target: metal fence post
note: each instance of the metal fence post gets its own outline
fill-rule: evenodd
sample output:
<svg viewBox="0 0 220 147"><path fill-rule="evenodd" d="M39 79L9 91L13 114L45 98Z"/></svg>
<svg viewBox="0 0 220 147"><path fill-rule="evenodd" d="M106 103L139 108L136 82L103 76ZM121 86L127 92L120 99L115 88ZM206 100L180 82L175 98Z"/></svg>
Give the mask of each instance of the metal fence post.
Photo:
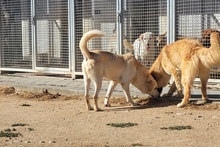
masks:
<svg viewBox="0 0 220 147"><path fill-rule="evenodd" d="M122 37L123 32L121 31L123 31L122 26L123 28L123 20L122 5L122 0L117 0L117 9L116 11L117 15L116 13L117 17L117 39L118 37L117 42L117 52L118 54L122 54L123 52L123 47L122 43L123 35Z"/></svg>
<svg viewBox="0 0 220 147"><path fill-rule="evenodd" d="M167 0L167 44L169 44L175 42L176 38L176 31L175 33L176 29L176 10L175 8L176 4L175 0Z"/></svg>
<svg viewBox="0 0 220 147"><path fill-rule="evenodd" d="M68 31L69 39L69 66L71 74L71 78L74 79L75 79L75 67L76 61L75 57L76 53L75 33L74 29L75 31L75 0L68 0L68 21L69 33Z"/></svg>
<svg viewBox="0 0 220 147"><path fill-rule="evenodd" d="M37 61L36 56L36 52L37 54L36 49L36 20L35 5L35 0L31 0L31 20L32 18L31 22L32 30L31 29L32 37L32 70L35 70L36 68L36 59Z"/></svg>
<svg viewBox="0 0 220 147"><path fill-rule="evenodd" d="M176 11L175 7L176 5L175 0L167 0L167 44L169 44L175 42L176 38L176 31L175 33L176 29ZM174 81L174 80L171 76L170 83L173 83Z"/></svg>

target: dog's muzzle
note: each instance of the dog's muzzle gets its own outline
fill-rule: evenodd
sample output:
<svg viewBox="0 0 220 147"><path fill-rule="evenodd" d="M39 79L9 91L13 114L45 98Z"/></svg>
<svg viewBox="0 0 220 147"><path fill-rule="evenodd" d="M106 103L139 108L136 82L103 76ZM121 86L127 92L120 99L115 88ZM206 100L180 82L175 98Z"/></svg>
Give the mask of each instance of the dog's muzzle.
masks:
<svg viewBox="0 0 220 147"><path fill-rule="evenodd" d="M157 89L155 89L153 93L152 95L151 93L151 97L154 98L159 98L161 93L159 92L162 92Z"/></svg>

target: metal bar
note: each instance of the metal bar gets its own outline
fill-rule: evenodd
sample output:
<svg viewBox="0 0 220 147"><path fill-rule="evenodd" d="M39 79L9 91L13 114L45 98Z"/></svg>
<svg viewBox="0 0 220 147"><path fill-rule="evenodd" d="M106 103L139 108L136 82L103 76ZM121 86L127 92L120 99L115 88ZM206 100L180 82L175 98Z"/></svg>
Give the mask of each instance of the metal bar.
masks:
<svg viewBox="0 0 220 147"><path fill-rule="evenodd" d="M50 68L38 67L34 70L30 69L16 68L1 68L2 71L10 71L25 72L38 72L47 73L51 73L66 74L71 74L71 71L67 70L69 69L59 68Z"/></svg>
<svg viewBox="0 0 220 147"><path fill-rule="evenodd" d="M36 33L36 19L35 4L35 0L31 0L31 17L32 21L31 25L32 31L31 29L32 35L32 69L34 70L36 67L36 36L37 38Z"/></svg>
<svg viewBox="0 0 220 147"><path fill-rule="evenodd" d="M50 68L40 67L36 67L35 71L41 72L44 73L44 72L49 73L47 72L54 73L60 73L65 72L65 75L67 73L72 74L69 72L72 72L68 70L70 69L64 68Z"/></svg>
<svg viewBox="0 0 220 147"><path fill-rule="evenodd" d="M118 54L122 54L123 52L123 47L122 42L123 38L122 34L123 34L122 30L123 32L122 26L123 28L123 22L122 18L123 20L122 11L122 7L123 3L122 5L122 0L117 0L117 9L116 11L117 15L116 13L117 17L117 52Z"/></svg>
<svg viewBox="0 0 220 147"><path fill-rule="evenodd" d="M170 44L170 0L167 0L167 44Z"/></svg>
<svg viewBox="0 0 220 147"><path fill-rule="evenodd" d="M203 10L204 6L204 0L201 0L201 9L202 7L201 12L201 30L204 30L205 28L205 21L204 8Z"/></svg>
<svg viewBox="0 0 220 147"><path fill-rule="evenodd" d="M176 36L175 38L176 23L175 6L175 0L167 0L167 44L169 44L175 42ZM174 79L172 77L170 80L170 83L173 83Z"/></svg>
<svg viewBox="0 0 220 147"><path fill-rule="evenodd" d="M175 32L176 28L176 0L171 0L171 13L172 21L172 25L170 29L172 29L172 35L171 42L175 42L176 40L176 30Z"/></svg>
<svg viewBox="0 0 220 147"><path fill-rule="evenodd" d="M69 44L69 68L71 72L71 78L74 79L75 79L75 66L76 62L75 58L76 54L76 47L75 43L76 45L75 39L76 41L75 35L75 31L73 30L76 30L75 23L75 0L71 1L73 0L68 0L68 28Z"/></svg>
<svg viewBox="0 0 220 147"><path fill-rule="evenodd" d="M1 71L11 71L15 72L13 71L22 72L37 72L31 69L29 69L15 68L1 68Z"/></svg>
<svg viewBox="0 0 220 147"><path fill-rule="evenodd" d="M220 23L216 16L214 14L210 14L213 19L218 26L220 26Z"/></svg>
<svg viewBox="0 0 220 147"><path fill-rule="evenodd" d="M207 14L207 28L211 28L211 18L210 20L211 14Z"/></svg>
<svg viewBox="0 0 220 147"><path fill-rule="evenodd" d="M0 74L1 74L1 67L2 67L2 33L0 33ZM0 32L2 32L1 28L2 29L2 26L1 25L2 25L2 23L0 23ZM2 16L2 14L1 15L2 11L0 11L0 16ZM1 18L2 19L2 17L0 17L0 22L2 22ZM0 9L3 9L0 7ZM0 5L1 6L1 5Z"/></svg>
<svg viewBox="0 0 220 147"><path fill-rule="evenodd" d="M176 5L175 0L167 0L167 44L169 44L175 42L176 38L176 30L175 32L176 28L175 30L176 26L176 11L175 7Z"/></svg>

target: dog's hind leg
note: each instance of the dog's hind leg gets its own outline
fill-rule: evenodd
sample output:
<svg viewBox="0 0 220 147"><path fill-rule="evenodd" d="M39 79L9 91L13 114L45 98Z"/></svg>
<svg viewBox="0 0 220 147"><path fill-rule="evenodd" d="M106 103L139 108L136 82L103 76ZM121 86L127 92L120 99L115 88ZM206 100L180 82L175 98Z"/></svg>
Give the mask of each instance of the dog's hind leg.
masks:
<svg viewBox="0 0 220 147"><path fill-rule="evenodd" d="M98 95L102 85L102 77L100 78L96 78L98 79L94 81L95 91L93 96L94 102L94 110L97 111L101 111L101 110L98 106Z"/></svg>
<svg viewBox="0 0 220 147"><path fill-rule="evenodd" d="M169 90L167 94L166 92L163 96L164 97L171 97L176 90L176 88L177 90L176 85L174 81L171 85Z"/></svg>
<svg viewBox="0 0 220 147"><path fill-rule="evenodd" d="M181 80L181 70L177 69L173 71L175 72L172 73L172 75L174 79L176 88L178 93L177 94L175 97L183 97L182 89ZM171 87L174 88L175 91L175 87Z"/></svg>
<svg viewBox="0 0 220 147"><path fill-rule="evenodd" d="M183 107L188 104L189 100L191 96L191 85L193 85L193 82L197 74L196 72L199 71L198 66L191 66L193 65L192 63L196 63L196 59L195 62L189 62L192 60L189 60L189 61L183 64L182 69L182 75L181 82L184 88L184 96L181 103L177 104L177 106L178 108ZM199 64L195 64L194 65L198 65ZM192 65L190 66L188 65Z"/></svg>
<svg viewBox="0 0 220 147"><path fill-rule="evenodd" d="M202 100L205 102L209 99L207 95L207 82L209 77L210 69L208 69L202 68L199 75L201 82L201 88L202 96Z"/></svg>
<svg viewBox="0 0 220 147"><path fill-rule="evenodd" d="M89 92L91 80L89 79L84 75L84 79L85 89L85 97L88 111L89 110L93 110L93 108L90 104L89 96Z"/></svg>
<svg viewBox="0 0 220 147"><path fill-rule="evenodd" d="M129 83L121 83L121 85L126 96L127 103L128 101L132 106L136 106L141 105L139 103L135 103L131 98L129 86Z"/></svg>
<svg viewBox="0 0 220 147"><path fill-rule="evenodd" d="M189 99L191 96L191 91L190 84L183 84L184 90L184 98L183 98L181 103L177 104L178 109L179 108L184 107L187 103L188 105Z"/></svg>
<svg viewBox="0 0 220 147"><path fill-rule="evenodd" d="M109 100L114 90L117 85L118 84L113 81L110 81L110 83L108 89L108 90L105 97L104 104L106 107L110 107L111 106L109 102Z"/></svg>

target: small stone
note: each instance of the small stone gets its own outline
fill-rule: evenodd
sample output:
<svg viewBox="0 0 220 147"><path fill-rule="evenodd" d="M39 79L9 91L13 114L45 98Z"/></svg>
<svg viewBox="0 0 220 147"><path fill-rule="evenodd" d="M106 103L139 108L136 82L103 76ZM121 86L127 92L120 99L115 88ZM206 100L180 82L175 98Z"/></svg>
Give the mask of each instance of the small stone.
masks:
<svg viewBox="0 0 220 147"><path fill-rule="evenodd" d="M30 143L30 141L26 141L23 143Z"/></svg>
<svg viewBox="0 0 220 147"><path fill-rule="evenodd" d="M49 143L56 143L56 141L49 141Z"/></svg>
<svg viewBox="0 0 220 147"><path fill-rule="evenodd" d="M176 115L186 115L186 113L176 113Z"/></svg>
<svg viewBox="0 0 220 147"><path fill-rule="evenodd" d="M215 116L213 116L212 119L219 119L219 117Z"/></svg>
<svg viewBox="0 0 220 147"><path fill-rule="evenodd" d="M205 119L203 117L199 115L199 117L198 115L196 119Z"/></svg>
<svg viewBox="0 0 220 147"><path fill-rule="evenodd" d="M45 143L45 141L40 141L40 143Z"/></svg>

